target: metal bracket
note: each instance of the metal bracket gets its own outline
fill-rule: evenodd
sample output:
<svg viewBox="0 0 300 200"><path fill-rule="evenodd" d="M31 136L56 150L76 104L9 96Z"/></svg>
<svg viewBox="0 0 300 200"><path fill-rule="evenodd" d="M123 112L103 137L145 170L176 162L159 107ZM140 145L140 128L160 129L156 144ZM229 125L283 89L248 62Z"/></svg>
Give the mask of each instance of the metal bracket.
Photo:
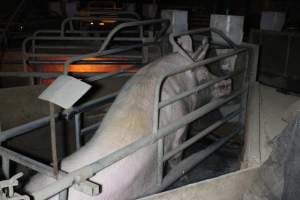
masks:
<svg viewBox="0 0 300 200"><path fill-rule="evenodd" d="M14 188L16 185L17 187L19 183L18 179L23 176L23 173L18 173L10 179L9 180L1 181L0 182L0 199L3 200L30 200L30 198L28 196L24 195L20 195L14 192Z"/></svg>

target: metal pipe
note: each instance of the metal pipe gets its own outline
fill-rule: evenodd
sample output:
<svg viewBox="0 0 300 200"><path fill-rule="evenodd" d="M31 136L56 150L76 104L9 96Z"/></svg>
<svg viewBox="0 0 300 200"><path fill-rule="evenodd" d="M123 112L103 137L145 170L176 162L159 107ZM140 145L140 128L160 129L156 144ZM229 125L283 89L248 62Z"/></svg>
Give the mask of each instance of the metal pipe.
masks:
<svg viewBox="0 0 300 200"><path fill-rule="evenodd" d="M195 136L184 142L179 146L171 151L166 153L163 159L163 161L167 161L168 160L175 155L180 152L191 146L191 145L195 143L207 135L227 122L241 113L240 109L231 113L227 116L220 120L219 120L208 127L195 135Z"/></svg>
<svg viewBox="0 0 300 200"><path fill-rule="evenodd" d="M86 112L97 106L99 106L99 104L105 103L111 101L116 98L116 97L119 93L120 92L115 92L108 95L92 100L82 104L83 105L76 106L78 107L73 107L69 109L64 110L63 113L68 119L72 117L74 115L78 113Z"/></svg>
<svg viewBox="0 0 300 200"><path fill-rule="evenodd" d="M128 70L119 70L121 71L109 73L97 75L84 79L84 81L88 82L92 82L108 78L119 75L125 73L127 73Z"/></svg>
<svg viewBox="0 0 300 200"><path fill-rule="evenodd" d="M51 139L51 149L53 165L53 172L56 177L58 174L59 169L58 162L57 144L56 133L55 116L55 106L54 104L50 102L49 104L50 112L50 116L49 114L50 119L50 123Z"/></svg>
<svg viewBox="0 0 300 200"><path fill-rule="evenodd" d="M129 155L146 146L152 144L156 142L160 139L172 133L176 130L188 124L198 118L213 110L221 105L226 103L241 94L246 89L241 89L228 97L224 99L218 99L198 109L183 117L179 120L173 122L169 125L160 129L159 130L157 136L153 137L152 133L147 134L148 136L144 137L129 145L128 145L121 149L116 151L105 157L99 160L81 168L70 173L65 177L56 181L56 182L51 184L47 187L39 191L32 193L33 199L40 200L47 199L53 196L71 186L75 183L78 183L87 179L93 176L98 172Z"/></svg>
<svg viewBox="0 0 300 200"><path fill-rule="evenodd" d="M113 64L117 65L124 64L128 64L141 65L142 63L142 61L140 60L82 60L71 63L73 64L108 64L113 65ZM63 64L66 62L63 60L29 60L28 63L31 64L35 65L38 64Z"/></svg>
<svg viewBox="0 0 300 200"><path fill-rule="evenodd" d="M0 143L12 138L23 134L34 130L38 128L40 128L49 124L50 119L49 116L47 116L31 122L15 127L4 131L2 133L0 136ZM57 118L59 114L55 114L55 118Z"/></svg>
<svg viewBox="0 0 300 200"><path fill-rule="evenodd" d="M93 57L106 56L112 54L114 54L128 51L134 49L139 48L144 46L143 44L139 44L137 45L132 45L125 48L119 49L114 49L103 51L102 53L96 52L88 54L78 56L71 58L65 62L64 67L64 74L66 74L68 73L68 69L69 65L77 61L84 59ZM147 44L152 44L150 43L149 43Z"/></svg>
<svg viewBox="0 0 300 200"><path fill-rule="evenodd" d="M133 22L129 22L121 24L117 26L113 29L112 30L106 38L98 52L101 52L105 50L107 46L110 42L116 33L120 31L121 29L126 28L137 26L143 26L151 24L155 24L160 23L165 24L165 25L160 32L160 35L157 36L159 39L162 35L167 29L170 24L170 21L166 19L157 19L155 20L149 20Z"/></svg>
<svg viewBox="0 0 300 200"><path fill-rule="evenodd" d="M98 128L101 124L101 122L97 122L99 123L96 123L87 127L83 128L81 131L81 135L85 134L85 133L93 130Z"/></svg>
<svg viewBox="0 0 300 200"><path fill-rule="evenodd" d="M66 24L73 21L81 21L98 20L113 20L123 22L128 22L137 21L136 19L128 18L115 18L99 17L71 17L64 19L62 23L61 24L61 36L64 36L64 32L66 28Z"/></svg>
<svg viewBox="0 0 300 200"><path fill-rule="evenodd" d="M75 134L76 144L76 148L77 150L80 149L81 145L81 122L82 118L81 117L81 113L79 113L75 115Z"/></svg>
<svg viewBox="0 0 300 200"><path fill-rule="evenodd" d="M97 31L91 30L66 30L65 33L71 35L69 34L79 35L81 37L89 37L87 36L83 36L79 34L86 34L84 33L93 34L107 34L111 31L107 30L103 30L105 31L99 30L95 30ZM49 34L43 36L48 36L52 34L52 36L60 36L61 31L59 30L38 30L40 31L36 31L32 36L36 37L42 34ZM121 32L124 34L136 34L140 31L136 30L125 30ZM66 37L68 37L67 35Z"/></svg>
<svg viewBox="0 0 300 200"><path fill-rule="evenodd" d="M100 16L107 15L109 16L114 15L118 16L121 15L127 15L131 16L130 15L134 17L139 20L141 19L141 18L138 13L129 11L104 11L98 12L100 11L89 11L89 15L102 15Z"/></svg>
<svg viewBox="0 0 300 200"><path fill-rule="evenodd" d="M0 72L0 77L36 77L44 79L58 78L56 77L63 75L63 73L49 72L45 73L47 72ZM70 73L73 77L86 79L84 80L87 81L90 79L92 80L90 81L94 81L114 76L129 76L133 74L133 72L124 72L104 73L97 73L81 72L78 72L74 73Z"/></svg>
<svg viewBox="0 0 300 200"><path fill-rule="evenodd" d="M161 186L155 188L148 193L150 194L157 193L162 191L165 189L178 179L183 176L192 169L200 162L207 158L210 155L220 148L233 137L242 130L240 128L236 130L231 134L210 145L205 149L193 154L179 163L178 165L167 174L162 183Z"/></svg>

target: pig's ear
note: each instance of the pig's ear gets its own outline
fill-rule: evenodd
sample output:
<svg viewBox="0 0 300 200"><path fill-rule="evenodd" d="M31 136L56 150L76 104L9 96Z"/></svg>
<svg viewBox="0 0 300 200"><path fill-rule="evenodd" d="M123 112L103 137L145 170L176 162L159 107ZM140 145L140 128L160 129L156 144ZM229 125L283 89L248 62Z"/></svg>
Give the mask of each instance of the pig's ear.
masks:
<svg viewBox="0 0 300 200"><path fill-rule="evenodd" d="M180 36L177 41L177 42L183 50L189 54L189 55L193 52L192 41L191 37L188 35L183 35L185 36Z"/></svg>
<svg viewBox="0 0 300 200"><path fill-rule="evenodd" d="M205 37L202 42L202 45L200 45L193 55L193 60L197 62L198 61L203 60L206 56L209 46L208 38L206 37Z"/></svg>

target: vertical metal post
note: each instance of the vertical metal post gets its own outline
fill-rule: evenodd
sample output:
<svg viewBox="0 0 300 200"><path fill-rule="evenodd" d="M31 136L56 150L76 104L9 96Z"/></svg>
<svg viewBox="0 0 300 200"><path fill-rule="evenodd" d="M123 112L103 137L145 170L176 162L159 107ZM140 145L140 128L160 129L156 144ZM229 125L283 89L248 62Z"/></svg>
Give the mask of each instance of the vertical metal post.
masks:
<svg viewBox="0 0 300 200"><path fill-rule="evenodd" d="M240 107L241 111L240 116L240 124L242 128L242 130L244 130L245 125L246 121L247 103L248 94L249 86L249 78L248 76L250 71L249 66L249 51L246 51L245 61L245 65L246 69L245 69L243 74L242 77L242 88L246 88L247 86L247 90L242 94L241 93L240 100ZM243 131L241 131L241 135L242 133ZM242 138L243 140L243 137Z"/></svg>
<svg viewBox="0 0 300 200"><path fill-rule="evenodd" d="M59 194L59 200L67 200L68 198L68 190L65 190L60 193Z"/></svg>
<svg viewBox="0 0 300 200"><path fill-rule="evenodd" d="M82 115L83 114L79 113L75 115L75 131L76 149L78 150L81 146L81 125Z"/></svg>
<svg viewBox="0 0 300 200"><path fill-rule="evenodd" d="M158 167L157 180L157 184L160 185L162 184L163 178L163 171L164 165L163 165L164 149L163 138L158 141L158 154L157 161Z"/></svg>
<svg viewBox="0 0 300 200"><path fill-rule="evenodd" d="M50 120L51 138L51 149L52 153L53 169L54 175L57 176L58 174L58 160L57 149L56 132L55 120L54 107L55 106L54 104L50 102L49 104L50 108Z"/></svg>
<svg viewBox="0 0 300 200"><path fill-rule="evenodd" d="M7 158L3 156L2 157L2 167L3 173L6 179L10 178L10 160ZM0 135L2 131L2 126L0 122Z"/></svg>
<svg viewBox="0 0 300 200"><path fill-rule="evenodd" d="M164 144L163 142L164 138L162 138L158 140L157 145L157 174L156 176L157 184L159 187L162 183L163 179L163 166L164 148ZM162 90L157 90L157 92L155 95L154 107L153 124L153 137L155 137L158 133L160 117L160 111L159 107L160 97L160 91Z"/></svg>

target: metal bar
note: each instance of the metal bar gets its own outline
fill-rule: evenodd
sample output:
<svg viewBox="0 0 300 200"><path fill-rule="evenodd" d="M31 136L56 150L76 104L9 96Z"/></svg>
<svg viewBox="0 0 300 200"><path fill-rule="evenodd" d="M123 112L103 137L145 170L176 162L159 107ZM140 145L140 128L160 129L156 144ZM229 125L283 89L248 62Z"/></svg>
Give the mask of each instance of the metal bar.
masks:
<svg viewBox="0 0 300 200"><path fill-rule="evenodd" d="M127 70L119 70L121 71L109 73L96 75L85 79L83 80L87 82L92 82L108 78L118 75L122 74L127 72Z"/></svg>
<svg viewBox="0 0 300 200"><path fill-rule="evenodd" d="M63 22L61 24L61 36L64 36L64 32L66 29L66 24L73 21L81 21L98 20L113 20L121 22L128 22L137 21L136 19L128 18L115 18L99 17L70 17L63 20Z"/></svg>
<svg viewBox="0 0 300 200"><path fill-rule="evenodd" d="M34 130L38 128L40 128L49 124L50 118L51 117L47 116L19 126L6 130L1 132L0 137L0 143L12 138L26 133ZM80 113L85 112L97 106L101 103L113 100L118 94L120 92L116 92L106 96L95 99L85 103L77 107L74 107L70 109L64 110L63 113L67 118L69 118L77 113ZM53 117L58 118L59 114L55 114Z"/></svg>
<svg viewBox="0 0 300 200"><path fill-rule="evenodd" d="M31 40L40 41L77 41L93 41L97 40L102 41L106 40L106 37L87 37L63 36L35 36L37 37L32 36L27 38L26 38L23 43L27 44L27 42ZM140 41L142 40L138 37L116 37L112 40L117 41L122 41L133 42Z"/></svg>
<svg viewBox="0 0 300 200"><path fill-rule="evenodd" d="M59 76L63 75L63 73L49 72L45 73L47 72L0 72L0 77L36 77L46 79L56 78ZM91 79L91 81L102 79L102 77L105 78L113 76L124 76L126 75L130 76L131 74L135 72L114 72L114 74L112 76L112 73L97 73L82 72L78 72L74 73L69 73L74 77L79 78L83 78L87 81L90 77ZM98 77L99 79L96 78Z"/></svg>
<svg viewBox="0 0 300 200"><path fill-rule="evenodd" d="M58 174L59 169L58 164L57 143L56 136L55 116L55 111L54 104L50 102L49 104L50 110L50 120L51 138L51 149L53 165L53 172L56 177Z"/></svg>
<svg viewBox="0 0 300 200"><path fill-rule="evenodd" d="M75 134L76 144L76 148L77 150L80 149L81 145L81 122L82 118L81 117L81 113L79 113L75 115Z"/></svg>
<svg viewBox="0 0 300 200"><path fill-rule="evenodd" d="M2 168L3 174L6 179L9 179L10 177L10 163L9 159L5 158L7 157L2 157ZM0 136L2 133L2 125L0 121Z"/></svg>
<svg viewBox="0 0 300 200"><path fill-rule="evenodd" d="M240 128L236 130L231 134L223 138L209 146L205 149L200 151L197 153L195 153L182 161L172 170L167 174L163 181L162 185L158 187L151 190L150 194L157 193L165 189L178 179L183 176L192 169L200 162L207 158L210 155L220 148L233 137L242 130Z"/></svg>
<svg viewBox="0 0 300 200"><path fill-rule="evenodd" d="M158 185L161 185L163 180L164 166L163 160L164 156L164 139L162 138L158 140L157 147L158 148L157 155L158 153L157 162L157 180L156 180Z"/></svg>
<svg viewBox="0 0 300 200"><path fill-rule="evenodd" d="M68 190L65 190L60 193L59 194L59 200L68 200Z"/></svg>
<svg viewBox="0 0 300 200"><path fill-rule="evenodd" d="M103 12L97 11L89 11L89 15L115 15L117 16L122 15L130 15L134 17L139 20L140 19L142 18L135 12L125 11L101 11Z"/></svg>
<svg viewBox="0 0 300 200"><path fill-rule="evenodd" d="M98 52L101 52L105 50L107 46L110 42L116 33L120 31L121 29L131 27L138 26L142 26L146 25L153 24L161 23L167 25L163 27L161 31L161 35L157 36L160 37L166 31L170 23L170 21L165 19L158 19L156 20L149 20L133 22L129 22L121 24L115 27L109 34L106 38Z"/></svg>
<svg viewBox="0 0 300 200"><path fill-rule="evenodd" d="M159 130L157 135L155 138L151 133L147 134L148 136L144 137L129 145L128 145L121 149L116 151L105 157L99 160L81 168L70 173L65 177L56 181L56 182L51 184L46 188L36 192L32 193L33 199L40 200L47 199L62 191L76 183L83 181L93 176L98 172L129 155L146 146L152 144L156 142L161 138L166 136L172 133L176 130L188 124L198 118L213 110L221 105L226 103L241 94L246 89L243 89L236 92L228 97L224 99L218 99L206 105L201 108L196 110L185 116L181 119L173 122L169 125L160 129Z"/></svg>
<svg viewBox="0 0 300 200"><path fill-rule="evenodd" d="M7 178L10 178L10 160L5 157L2 157L2 170L5 177L5 178L9 179Z"/></svg>
<svg viewBox="0 0 300 200"><path fill-rule="evenodd" d="M100 104L114 100L119 93L120 92L115 92L108 95L98 98L82 104L83 105L79 105L79 106L64 110L63 113L67 118L71 118L74 115L78 113L86 112L90 110L95 107L99 106L99 104Z"/></svg>
<svg viewBox="0 0 300 200"><path fill-rule="evenodd" d="M167 153L166 154L163 159L163 161L167 161L168 160L175 155L180 152L184 150L204 137L208 134L210 133L221 126L222 125L227 122L241 113L240 109L231 113L227 116L220 120L219 120L208 127L195 135L195 136L186 141L181 144L176 148Z"/></svg>
<svg viewBox="0 0 300 200"><path fill-rule="evenodd" d="M79 56L83 54L70 54L66 53L60 54L40 53L30 54L32 53L27 53L26 56L31 57L53 57L72 56ZM102 58L124 58L124 56L127 58L140 59L142 59L142 56L138 55L116 55L106 54L105 55L101 55ZM120 48L119 51L115 53L120 53L129 51L133 49L141 47L142 49L142 45L138 46L134 47L136 48L128 49L124 49L122 52Z"/></svg>
<svg viewBox="0 0 300 200"><path fill-rule="evenodd" d="M47 116L31 122L15 127L4 131L2 133L0 136L0 143L1 143L9 139L23 134L34 130L38 128L40 128L49 124L50 119L49 116ZM54 114L55 118L59 117L58 116L58 114Z"/></svg>
<svg viewBox="0 0 300 200"><path fill-rule="evenodd" d="M109 30L103 30L105 31L99 30L94 31L92 30L68 30L64 32L66 33L64 34L71 34L78 35L81 37L87 37L89 36L79 35L81 34L86 34L84 33L91 34L108 34L109 32ZM43 36L60 36L61 31L59 30L39 30L41 31L36 31L33 35L34 37L38 36L42 34L49 34ZM126 30L122 31L122 34L136 34L139 32L136 30ZM68 35L67 35L64 37L68 37Z"/></svg>
<svg viewBox="0 0 300 200"><path fill-rule="evenodd" d="M69 65L77 61L84 59L93 57L106 56L112 54L114 54L128 51L134 49L139 48L144 46L143 44L140 44L136 45L132 45L122 49L114 49L108 50L101 52L102 53L96 52L92 53L79 56L78 56L71 58L65 62L64 67L64 74L66 74L68 73L68 69ZM147 43L150 44L152 43Z"/></svg>
<svg viewBox="0 0 300 200"><path fill-rule="evenodd" d="M81 135L85 134L85 133L93 130L98 128L101 124L101 122L97 122L99 123L96 123L87 127L83 128L81 131Z"/></svg>
<svg viewBox="0 0 300 200"><path fill-rule="evenodd" d="M123 64L138 64L138 65L142 64L142 62L141 60L137 61L139 60L82 60L71 63L73 64L110 64L110 65L114 64L118 65ZM63 64L66 62L63 60L29 60L28 63L31 64Z"/></svg>
<svg viewBox="0 0 300 200"><path fill-rule="evenodd" d="M52 167L49 166L20 154L10 150L1 146L0 147L0 155L10 160L20 164L33 170L44 175L54 178L57 178L53 173ZM86 182L83 182L78 185L74 185L75 189L91 196L94 196L100 193L100 190L99 185L89 181L84 181ZM67 173L60 170L58 173L58 177L60 178L64 177Z"/></svg>
<svg viewBox="0 0 300 200"><path fill-rule="evenodd" d="M241 70L230 74L223 77L217 78L213 80L211 80L205 83L191 89L187 91L183 92L178 95L176 95L169 99L163 101L159 103L158 108L162 108L179 100L188 96L192 95L192 94L204 89L214 84L223 80L225 80L232 77L232 76L236 76L236 75L240 74L246 70Z"/></svg>

